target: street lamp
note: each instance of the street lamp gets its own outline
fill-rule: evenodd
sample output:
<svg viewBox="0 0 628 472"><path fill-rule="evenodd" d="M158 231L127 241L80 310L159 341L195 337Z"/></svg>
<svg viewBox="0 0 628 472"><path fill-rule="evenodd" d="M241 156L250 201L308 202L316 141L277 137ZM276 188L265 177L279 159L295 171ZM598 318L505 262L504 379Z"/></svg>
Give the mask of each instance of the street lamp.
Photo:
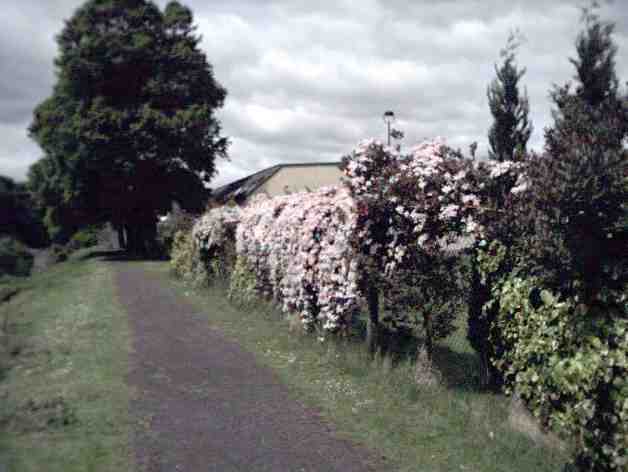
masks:
<svg viewBox="0 0 628 472"><path fill-rule="evenodd" d="M390 145L391 127L391 123L395 121L395 116L393 111L389 110L383 114L383 120L386 122L387 126L387 141L389 147Z"/></svg>

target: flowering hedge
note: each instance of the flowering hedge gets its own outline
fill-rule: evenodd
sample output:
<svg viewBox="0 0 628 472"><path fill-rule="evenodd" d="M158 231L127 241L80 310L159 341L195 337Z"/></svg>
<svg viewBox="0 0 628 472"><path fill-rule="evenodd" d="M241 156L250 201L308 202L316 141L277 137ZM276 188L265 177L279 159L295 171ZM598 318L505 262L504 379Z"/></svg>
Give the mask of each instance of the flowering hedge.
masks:
<svg viewBox="0 0 628 472"><path fill-rule="evenodd" d="M410 155L404 156L374 140L363 141L352 154L344 159L343 186L270 198L260 196L242 209L223 207L211 210L198 220L192 232L195 245L208 256L224 247L235 226L237 256L255 273L257 291L281 301L284 310L297 312L306 326L320 321L324 330L335 330L347 325L361 295L365 278L379 272L389 278L395 271L416 260L416 253L438 254L462 236L474 236L483 230L474 217L480 210L480 201L486 180L497 179L514 168L510 163L477 165L452 153L440 137L416 146Z"/></svg>
<svg viewBox="0 0 628 472"><path fill-rule="evenodd" d="M350 238L356 232L356 214L354 202L344 188L328 187L312 192L297 193L270 199L261 197L247 205L242 211L236 233L237 255L245 258L257 277L258 291L272 296L282 304L284 310L298 313L305 324L311 326L318 321L325 330L334 330L346 326L355 310L358 296L358 273L359 261L350 243Z"/></svg>
<svg viewBox="0 0 628 472"><path fill-rule="evenodd" d="M181 278L198 286L207 285L214 277L226 277L233 267L235 260L234 250L232 249L235 229L239 216L239 208L226 206L210 210L194 221L189 230L176 231L173 241L171 255L171 266L174 274Z"/></svg>
<svg viewBox="0 0 628 472"><path fill-rule="evenodd" d="M228 240L230 232L234 230L240 219L240 211L238 207L223 206L210 210L197 219L192 229L192 235L200 250L211 251L223 247Z"/></svg>
<svg viewBox="0 0 628 472"><path fill-rule="evenodd" d="M527 187L523 166L514 162L475 161L463 157L445 145L445 139L438 137L415 146L409 155L402 155L374 140L362 142L352 154L344 158L344 182L356 202L358 210L358 228L360 239L356 240L362 252L374 260L387 276L403 262L408 251L424 251L433 255L449 248L463 237L470 239L482 239L486 232L486 226L494 216L488 203L494 200L499 190L519 195L526 191Z"/></svg>

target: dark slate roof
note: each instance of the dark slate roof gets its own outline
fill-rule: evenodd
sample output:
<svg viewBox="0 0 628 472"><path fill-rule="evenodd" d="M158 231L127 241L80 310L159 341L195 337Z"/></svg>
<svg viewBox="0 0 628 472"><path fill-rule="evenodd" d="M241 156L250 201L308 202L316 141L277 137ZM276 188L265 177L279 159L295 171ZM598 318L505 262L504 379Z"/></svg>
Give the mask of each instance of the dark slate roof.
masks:
<svg viewBox="0 0 628 472"><path fill-rule="evenodd" d="M268 168L246 177L235 181L220 187L214 190L211 195L212 199L221 203L225 203L233 198L237 203L241 203L258 189L262 185L281 169L288 167L298 167L317 166L321 165L326 166L340 166L341 162L310 162L312 163L280 164Z"/></svg>

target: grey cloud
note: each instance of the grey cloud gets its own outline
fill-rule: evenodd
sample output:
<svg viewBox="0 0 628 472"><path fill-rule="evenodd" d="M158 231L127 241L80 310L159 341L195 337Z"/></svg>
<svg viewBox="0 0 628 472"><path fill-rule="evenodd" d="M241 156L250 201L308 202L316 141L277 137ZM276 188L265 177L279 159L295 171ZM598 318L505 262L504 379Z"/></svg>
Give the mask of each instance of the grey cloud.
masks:
<svg viewBox="0 0 628 472"><path fill-rule="evenodd" d="M500 62L499 53L512 29L519 28L526 38L517 53L517 64L527 69L520 85L528 91L534 132L528 147L540 151L543 144L543 128L551 124L551 103L547 95L553 83L562 84L572 79L576 71L567 59L576 55L574 43L580 29L580 1L523 0L507 2L496 0L362 0L357 9L355 0L275 0L232 0L228 1L182 0L192 8L204 49L218 79L229 91L224 108L218 112L225 134L231 137L230 161L219 160L214 187L277 163L338 160L365 137L384 138L383 110L393 109L398 117L396 125L405 132L404 149L425 137L444 136L449 144L466 152L471 141L478 141L478 156L486 155L488 148L487 130L492 122L485 89L495 77L494 64ZM81 2L77 0L23 0L4 12L0 24L0 131L26 124L35 105L50 93L53 81L52 60L57 51L52 37L63 28L63 22ZM628 78L628 4L624 1L602 2L601 17L616 22L614 39L618 46L617 71L622 86ZM22 134L13 132L0 150L0 173L25 172L23 162L33 161L40 155L35 145ZM158 0L159 7L164 7L168 0Z"/></svg>

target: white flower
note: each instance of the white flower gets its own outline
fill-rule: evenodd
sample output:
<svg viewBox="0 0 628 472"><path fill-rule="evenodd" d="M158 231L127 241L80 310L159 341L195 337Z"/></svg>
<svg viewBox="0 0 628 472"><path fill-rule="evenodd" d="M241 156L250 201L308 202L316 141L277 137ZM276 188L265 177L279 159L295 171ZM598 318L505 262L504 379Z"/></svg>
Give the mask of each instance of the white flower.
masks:
<svg viewBox="0 0 628 472"><path fill-rule="evenodd" d="M490 174L490 178L496 178L508 172L512 168L514 167L514 162L510 161L507 161L495 163L492 160L486 163L492 167Z"/></svg>
<svg viewBox="0 0 628 472"><path fill-rule="evenodd" d="M477 196L473 195L464 195L463 194L462 199L463 204L470 204L475 207L479 206L480 202Z"/></svg>
<svg viewBox="0 0 628 472"><path fill-rule="evenodd" d="M466 171L464 170L462 170L453 176L453 180L457 182L465 178L466 176Z"/></svg>
<svg viewBox="0 0 628 472"><path fill-rule="evenodd" d="M449 204L451 205L447 205L444 209L442 209L438 217L442 220L450 219L456 217L458 212L459 208L458 206L454 204Z"/></svg>
<svg viewBox="0 0 628 472"><path fill-rule="evenodd" d="M525 192L528 188L528 184L525 182L512 188L511 191L512 194L517 194Z"/></svg>

